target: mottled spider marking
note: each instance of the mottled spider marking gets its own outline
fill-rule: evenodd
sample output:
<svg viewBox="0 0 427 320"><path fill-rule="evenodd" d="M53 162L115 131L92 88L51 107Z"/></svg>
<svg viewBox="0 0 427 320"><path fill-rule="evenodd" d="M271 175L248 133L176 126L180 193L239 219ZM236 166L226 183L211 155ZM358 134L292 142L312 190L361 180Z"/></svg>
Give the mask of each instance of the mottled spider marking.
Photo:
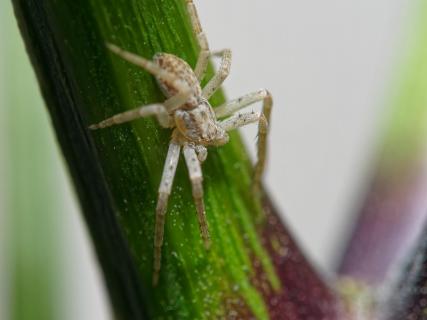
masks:
<svg viewBox="0 0 427 320"><path fill-rule="evenodd" d="M180 108L184 108L191 109L197 107L199 102L197 98L201 96L202 90L198 80L194 72L191 68L187 62L176 56L171 54L165 53L158 53L154 55L153 60L158 66L172 75L178 78L184 82L192 91L189 100ZM164 95L168 98L175 96L178 92L177 88L170 85L170 83L163 80L162 78L156 77L156 79Z"/></svg>
<svg viewBox="0 0 427 320"><path fill-rule="evenodd" d="M229 139L228 135L225 130L221 127L217 121L216 116L214 111L207 101L202 99L198 107L191 110L177 110L174 115L176 126L185 139L190 141L198 145L203 145L207 146L212 145L218 146L227 143Z"/></svg>

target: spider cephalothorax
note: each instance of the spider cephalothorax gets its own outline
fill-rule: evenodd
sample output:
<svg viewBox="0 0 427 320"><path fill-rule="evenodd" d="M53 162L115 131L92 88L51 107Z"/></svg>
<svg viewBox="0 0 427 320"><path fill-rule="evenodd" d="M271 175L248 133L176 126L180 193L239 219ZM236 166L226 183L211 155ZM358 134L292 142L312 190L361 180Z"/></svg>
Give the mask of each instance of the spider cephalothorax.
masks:
<svg viewBox="0 0 427 320"><path fill-rule="evenodd" d="M263 89L246 95L213 109L208 100L221 85L229 73L231 58L231 51L227 49L214 53L210 52L207 40L201 28L195 7L192 0L187 0L187 8L201 49L197 63L194 71L185 61L174 55L166 53L157 53L151 61L129 52L111 44L106 45L110 50L124 59L146 70L154 75L167 100L163 102L139 107L116 115L88 128L97 129L128 122L141 117L156 116L161 126L173 129L172 138L170 144L163 171L156 210L156 218L154 244L154 261L153 284L157 284L159 276L161 261L161 249L163 241L165 217L167 209L167 204L180 154L182 148L192 186L192 192L196 207L201 232L206 248L210 243L209 235L203 196L203 192L201 163L207 158L207 146L219 146L228 142L229 137L227 132L250 123L258 122L258 158L254 172L253 190L256 197L259 192L259 187L264 169L266 154L266 140L268 132L268 123L272 106L272 98L268 91ZM203 89L199 83L204 77L210 56L221 56L221 63L218 71ZM239 110L258 101L263 101L263 112L238 113Z"/></svg>
<svg viewBox="0 0 427 320"><path fill-rule="evenodd" d="M213 109L208 102L208 101L202 98L198 103L198 106L192 109L179 109L174 112L174 118L177 129L184 140L187 140L193 143L206 146L213 145L217 146L222 145L228 142L228 134L218 122Z"/></svg>

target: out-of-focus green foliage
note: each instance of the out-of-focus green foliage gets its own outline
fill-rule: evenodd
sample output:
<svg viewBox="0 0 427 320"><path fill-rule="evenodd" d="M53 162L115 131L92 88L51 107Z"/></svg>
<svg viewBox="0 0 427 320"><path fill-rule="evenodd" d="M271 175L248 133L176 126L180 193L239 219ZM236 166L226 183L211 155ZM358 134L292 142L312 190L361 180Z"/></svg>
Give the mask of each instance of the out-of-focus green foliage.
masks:
<svg viewBox="0 0 427 320"><path fill-rule="evenodd" d="M423 0L418 0L412 4L414 13L412 18L408 23L409 29L404 33L407 35L403 40L404 47L403 50L404 54L396 74L398 75L393 88L390 101L391 105L391 118L385 133L385 147L382 159L384 169L394 172L398 170L407 170L407 166L420 165L419 161L424 161L422 152L425 150L427 133L427 33L427 2Z"/></svg>
<svg viewBox="0 0 427 320"><path fill-rule="evenodd" d="M56 176L60 169L58 154L55 146L51 126L47 115L43 109L43 104L36 81L13 15L12 4L8 1L0 1L0 37L1 41L0 68L0 128L1 142L0 157L4 172L0 180L2 220L5 223L0 226L0 230L6 255L1 259L6 272L0 276L5 283L6 297L0 304L1 311L5 313L0 315L13 320L54 320L63 318L62 309L62 291L65 280L60 271L62 255L61 248L61 218L65 212L61 209L62 190L58 187L60 179Z"/></svg>

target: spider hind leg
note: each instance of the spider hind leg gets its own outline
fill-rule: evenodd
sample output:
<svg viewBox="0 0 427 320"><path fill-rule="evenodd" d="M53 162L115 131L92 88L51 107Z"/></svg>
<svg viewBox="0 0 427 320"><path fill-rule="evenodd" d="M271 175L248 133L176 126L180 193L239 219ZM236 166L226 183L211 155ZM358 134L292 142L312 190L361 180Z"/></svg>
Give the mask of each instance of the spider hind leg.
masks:
<svg viewBox="0 0 427 320"><path fill-rule="evenodd" d="M192 186L192 192L197 212L201 235L203 239L205 247L208 248L210 247L210 237L207 224L205 207L203 199L203 183L202 185L203 177L200 162L197 154L195 148L186 144L183 151L188 170L190 179Z"/></svg>
<svg viewBox="0 0 427 320"><path fill-rule="evenodd" d="M252 190L254 195L258 197L260 196L262 178L265 170L265 166L267 150L267 139L269 131L271 112L273 104L273 100L271 94L266 89L261 89L229 102L215 109L216 116L220 118L232 115L231 117L224 120L219 124L227 131L229 131L254 122L258 122L257 162L254 169ZM262 113L253 113L234 114L239 110L260 101L263 101Z"/></svg>
<svg viewBox="0 0 427 320"><path fill-rule="evenodd" d="M160 270L161 268L161 251L163 243L164 233L165 215L166 217L168 199L171 192L173 182L180 154L180 145L173 141L172 141L169 146L167 157L164 166L163 173L159 189L159 194L156 209L155 236L154 234L154 249L153 272L153 277L152 282L155 287L158 283Z"/></svg>

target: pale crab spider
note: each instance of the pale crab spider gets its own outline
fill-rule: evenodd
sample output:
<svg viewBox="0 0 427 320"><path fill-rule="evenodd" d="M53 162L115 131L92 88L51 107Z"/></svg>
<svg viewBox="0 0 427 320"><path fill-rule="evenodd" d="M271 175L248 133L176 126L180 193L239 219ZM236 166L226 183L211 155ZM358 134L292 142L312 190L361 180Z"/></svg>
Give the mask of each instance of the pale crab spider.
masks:
<svg viewBox="0 0 427 320"><path fill-rule="evenodd" d="M172 137L164 166L163 173L158 193L158 199L156 211L154 246L153 286L158 282L161 263L161 248L163 243L165 216L180 153L182 147L192 186L192 192L197 212L202 237L207 248L210 244L210 240L203 198L202 173L201 164L207 157L207 146L220 146L226 144L230 138L226 132L251 123L258 122L258 159L255 167L253 181L253 191L255 196L259 195L261 179L264 170L266 155L266 142L268 131L268 123L272 106L272 98L268 90L260 90L246 95L213 109L208 100L217 90L229 74L231 59L231 51L227 49L214 53L210 52L206 36L202 30L193 0L186 0L188 12L191 18L192 27L197 36L198 42L201 49L194 72L185 61L174 55L165 53L156 53L151 61L124 50L112 44L106 44L110 50L125 60L142 68L154 75L167 100L162 103L147 105L118 114L97 124L91 125L89 129L97 129L128 122L141 117L156 116L160 125L166 128L173 128ZM218 71L202 90L200 82L204 77L210 56L221 56L221 62ZM237 111L259 101L263 101L263 112L236 113ZM217 118L227 118L218 122Z"/></svg>

